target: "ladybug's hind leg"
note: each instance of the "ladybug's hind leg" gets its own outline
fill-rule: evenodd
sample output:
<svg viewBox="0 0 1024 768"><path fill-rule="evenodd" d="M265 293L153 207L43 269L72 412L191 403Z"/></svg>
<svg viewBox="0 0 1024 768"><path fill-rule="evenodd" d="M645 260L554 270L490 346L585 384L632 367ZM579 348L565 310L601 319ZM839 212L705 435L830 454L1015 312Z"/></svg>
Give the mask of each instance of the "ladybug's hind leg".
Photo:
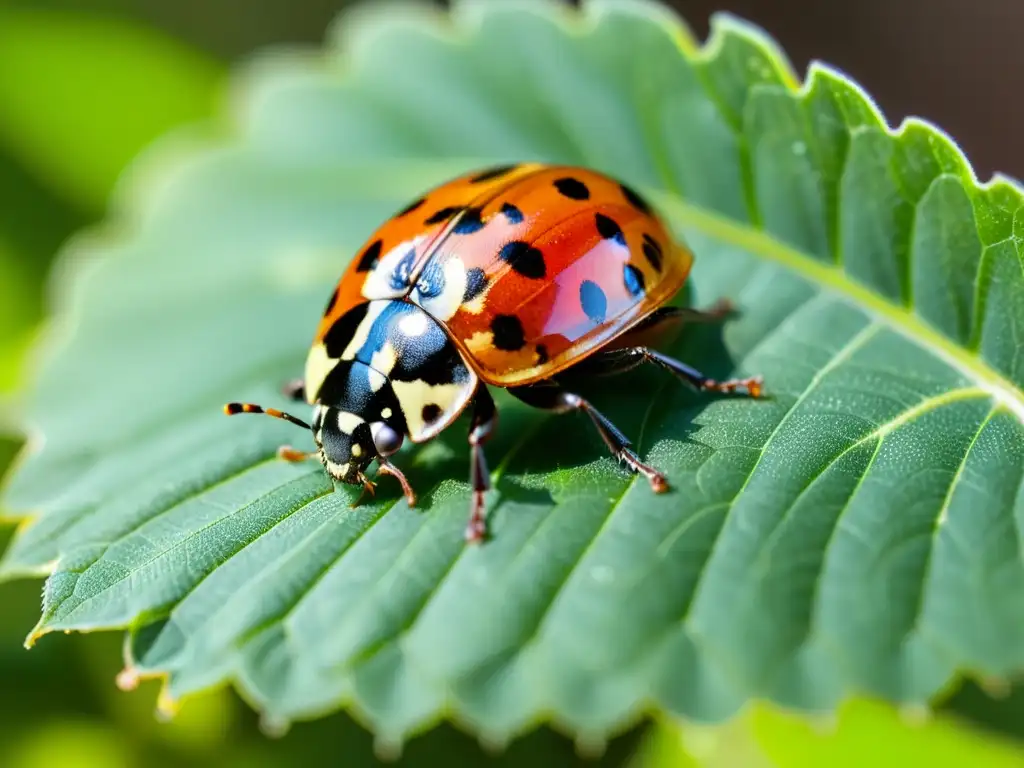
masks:
<svg viewBox="0 0 1024 768"><path fill-rule="evenodd" d="M666 370L698 390L732 394L738 392L756 398L762 395L763 381L761 376L720 381L708 377L696 369L651 348L642 346L636 346L596 353L576 366L572 374L588 373L597 374L621 373L632 369L643 363L652 363Z"/></svg>
<svg viewBox="0 0 1024 768"><path fill-rule="evenodd" d="M474 397L472 417L468 439L471 447L471 458L470 479L472 490L471 512L465 535L468 542L480 542L486 535L485 494L490 488L490 478L484 453L483 445L493 433L497 423L497 412L492 398L485 385L480 384Z"/></svg>
<svg viewBox="0 0 1024 768"><path fill-rule="evenodd" d="M630 470L647 478L653 490L658 493L667 491L669 487L666 478L654 468L644 463L632 449L631 442L614 424L588 401L582 397L566 390L554 383L544 383L508 389L509 393L528 405L558 413L573 411L582 411L589 417L603 440L614 457L626 465Z"/></svg>

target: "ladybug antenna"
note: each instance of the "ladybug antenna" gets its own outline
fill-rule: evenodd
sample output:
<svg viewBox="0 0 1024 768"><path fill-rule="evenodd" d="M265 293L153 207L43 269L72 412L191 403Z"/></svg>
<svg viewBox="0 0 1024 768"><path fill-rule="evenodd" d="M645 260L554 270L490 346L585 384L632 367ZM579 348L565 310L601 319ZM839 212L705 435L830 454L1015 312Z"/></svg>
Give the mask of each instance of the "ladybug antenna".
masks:
<svg viewBox="0 0 1024 768"><path fill-rule="evenodd" d="M235 415L241 413L247 413L264 414L272 417L281 419L306 429L312 429L310 425L302 420L292 415L273 408L264 408L258 405L247 403L241 403L233 402L225 405L223 409L226 415Z"/></svg>

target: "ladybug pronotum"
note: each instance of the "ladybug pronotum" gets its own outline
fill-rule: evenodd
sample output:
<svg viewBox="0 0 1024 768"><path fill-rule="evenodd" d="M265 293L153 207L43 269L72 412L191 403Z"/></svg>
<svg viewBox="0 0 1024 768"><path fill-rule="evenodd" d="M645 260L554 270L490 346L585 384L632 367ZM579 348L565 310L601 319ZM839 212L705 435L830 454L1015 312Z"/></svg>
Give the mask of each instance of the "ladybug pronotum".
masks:
<svg viewBox="0 0 1024 768"><path fill-rule="evenodd" d="M625 371L645 362L654 363L699 390L761 395L761 377L718 382L642 343L647 334L678 321L717 321L729 311L725 302L707 311L664 305L684 284L693 262L692 252L671 238L656 212L630 187L590 169L529 163L485 169L451 180L409 204L379 228L346 269L328 303L308 356L303 380L288 385L286 393L313 406L311 425L279 410L235 402L224 406L225 413L264 413L312 430L317 450L308 454L284 445L278 455L294 462L317 456L333 479L374 491L365 470L376 459L379 473L395 476L411 506L416 496L402 472L390 460L407 438L416 444L432 439L470 406L470 478L472 493L466 539L478 542L485 534L485 494L490 484L483 446L496 427L497 413L487 385L500 387L530 406L556 412L583 411L613 455L632 471L646 477L655 493L669 490L665 476L642 461L616 426L570 387L581 376Z"/></svg>

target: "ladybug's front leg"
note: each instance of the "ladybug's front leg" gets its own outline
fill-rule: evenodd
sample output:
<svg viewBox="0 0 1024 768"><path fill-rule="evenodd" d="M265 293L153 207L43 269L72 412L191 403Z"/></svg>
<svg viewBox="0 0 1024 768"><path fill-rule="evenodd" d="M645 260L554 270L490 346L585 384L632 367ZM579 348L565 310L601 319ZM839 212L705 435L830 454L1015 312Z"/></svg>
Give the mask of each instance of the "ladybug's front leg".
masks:
<svg viewBox="0 0 1024 768"><path fill-rule="evenodd" d="M470 482L472 487L472 497L470 517L465 534L466 540L470 542L480 542L486 535L485 494L490 488L490 478L483 449L483 445L493 433L497 423L497 412L492 398L485 385L480 384L473 401L473 414L468 438L471 448Z"/></svg>

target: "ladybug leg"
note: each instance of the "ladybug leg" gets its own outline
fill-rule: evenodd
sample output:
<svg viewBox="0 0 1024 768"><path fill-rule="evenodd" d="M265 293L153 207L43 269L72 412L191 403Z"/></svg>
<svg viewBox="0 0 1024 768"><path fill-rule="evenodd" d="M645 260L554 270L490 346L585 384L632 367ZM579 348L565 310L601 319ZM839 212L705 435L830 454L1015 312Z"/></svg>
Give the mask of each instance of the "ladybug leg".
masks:
<svg viewBox="0 0 1024 768"><path fill-rule="evenodd" d="M289 462L298 463L318 456L317 452L304 452L296 449L289 445L283 445L278 448L278 457L283 460Z"/></svg>
<svg viewBox="0 0 1024 768"><path fill-rule="evenodd" d="M634 368L643 363L652 363L668 371L680 379L701 391L711 391L731 394L740 391L755 398L762 396L763 380L761 376L720 381L709 378L699 371L677 360L648 347L636 346L596 354L585 362L601 373L620 373Z"/></svg>
<svg viewBox="0 0 1024 768"><path fill-rule="evenodd" d="M281 392L287 397L295 401L301 401L305 400L305 387L303 379L299 378L291 381L284 385Z"/></svg>
<svg viewBox="0 0 1024 768"><path fill-rule="evenodd" d="M399 482L403 490L403 493L409 506L414 507L416 503L416 494L405 476L398 467L393 464L386 458L378 456L377 460L380 474L389 475L395 477Z"/></svg>
<svg viewBox="0 0 1024 768"><path fill-rule="evenodd" d="M667 479L656 469L644 463L632 449L631 442L612 422L585 399L554 384L540 384L508 389L508 392L528 405L558 413L573 411L582 411L589 417L612 455L627 466L632 472L643 475L657 494L669 490Z"/></svg>
<svg viewBox="0 0 1024 768"><path fill-rule="evenodd" d="M483 445L493 433L497 423L497 412L492 398L486 387L481 384L474 397L472 419L468 439L471 449L470 481L472 488L471 512L465 535L467 542L480 542L486 535L485 494L490 488L490 478L484 453Z"/></svg>

